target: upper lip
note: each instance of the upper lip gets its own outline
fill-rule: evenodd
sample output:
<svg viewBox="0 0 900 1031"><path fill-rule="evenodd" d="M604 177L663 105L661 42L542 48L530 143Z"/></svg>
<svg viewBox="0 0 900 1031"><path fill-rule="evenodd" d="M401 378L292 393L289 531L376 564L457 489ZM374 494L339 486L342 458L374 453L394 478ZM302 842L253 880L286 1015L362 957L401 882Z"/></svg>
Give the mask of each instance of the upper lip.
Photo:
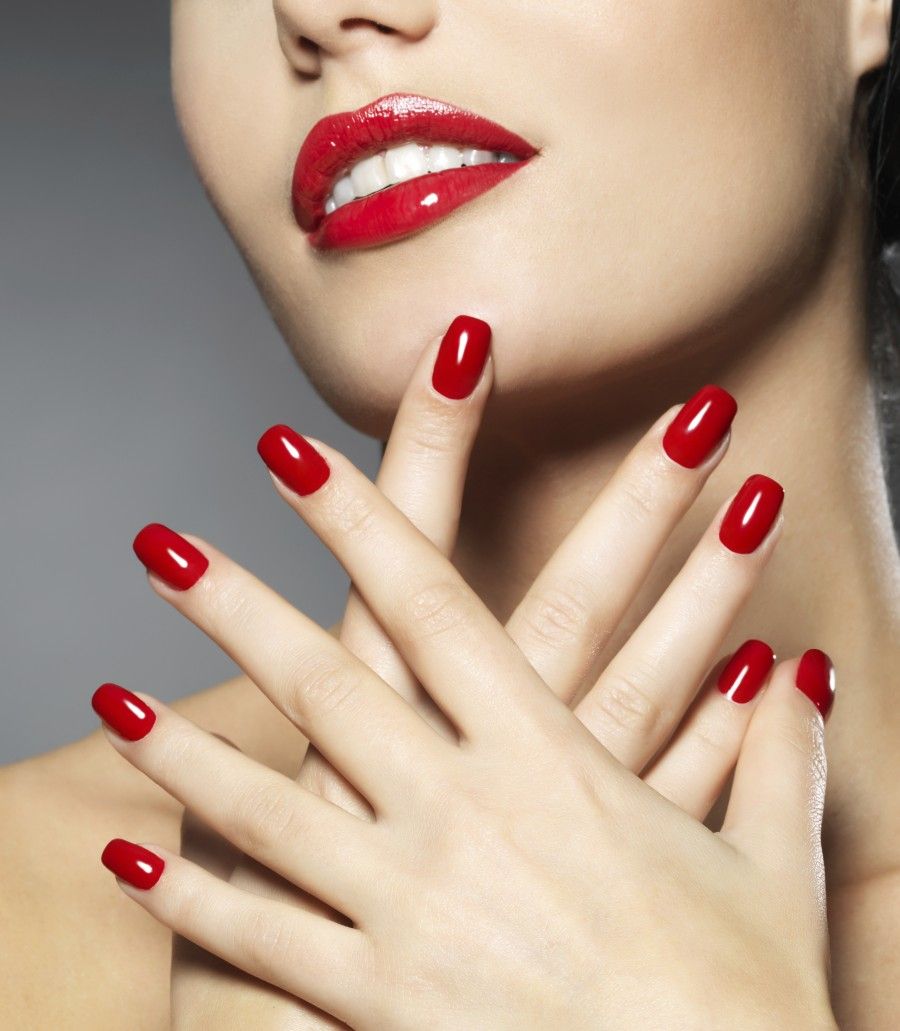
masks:
<svg viewBox="0 0 900 1031"><path fill-rule="evenodd" d="M481 149L510 152L522 161L536 154L538 150L521 137L496 123L450 103L416 94L392 92L354 111L339 112L321 119L313 126L300 147L293 174L292 197L295 217L305 231L314 231L324 218L324 203L339 174L347 167L390 146L414 139L438 143L461 144Z"/></svg>

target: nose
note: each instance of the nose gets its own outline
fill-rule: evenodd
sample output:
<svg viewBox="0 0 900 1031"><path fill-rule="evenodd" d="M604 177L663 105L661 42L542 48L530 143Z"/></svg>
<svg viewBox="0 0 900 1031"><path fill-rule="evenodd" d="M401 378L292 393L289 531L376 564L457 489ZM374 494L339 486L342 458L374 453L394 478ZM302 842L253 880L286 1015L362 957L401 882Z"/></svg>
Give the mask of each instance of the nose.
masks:
<svg viewBox="0 0 900 1031"><path fill-rule="evenodd" d="M299 72L310 75L318 75L322 55L339 56L371 46L387 36L398 36L413 41L426 37L436 23L438 0L273 0L279 43L288 61Z"/></svg>

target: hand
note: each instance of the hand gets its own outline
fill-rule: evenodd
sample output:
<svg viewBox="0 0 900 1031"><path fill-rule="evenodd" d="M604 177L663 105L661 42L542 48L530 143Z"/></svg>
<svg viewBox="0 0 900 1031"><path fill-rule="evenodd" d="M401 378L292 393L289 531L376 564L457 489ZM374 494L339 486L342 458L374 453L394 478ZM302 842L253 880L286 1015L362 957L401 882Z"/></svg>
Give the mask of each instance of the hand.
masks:
<svg viewBox="0 0 900 1031"><path fill-rule="evenodd" d="M507 625L507 631L561 699L571 705L598 670L603 652L663 542L724 456L729 442L728 425L736 407L724 392L705 390L684 409L682 422L711 398L717 402L694 434L713 442L701 465L690 470L669 460L654 437L639 446L543 571ZM479 381L480 354L471 339L462 363L477 387L463 398L446 396L430 385L437 354L457 356L460 331L489 329L462 318L454 321L440 346L436 340L425 349L398 411L375 484L445 556L453 554L467 462L492 384L492 363L488 360ZM629 718L628 700L618 691L594 723L594 731L620 753L637 773L643 766L655 788L701 818L707 813L733 763L754 705L745 703L765 681L765 665L755 685L742 684L737 703L725 699L712 683L685 719L684 704L656 714L656 725L636 712ZM269 985L244 976L180 939L172 954L172 1027L245 1026L290 1031L339 1027L333 1017ZM455 742L456 732L429 698L353 585L340 627L340 641L421 713L431 725ZM182 853L241 888L347 922L319 900L248 859L186 812ZM296 783L364 819L373 819L369 803L310 745ZM736 581L717 636L715 628L704 648L714 653L739 603L772 550L767 546L749 569L746 582ZM655 734L661 746L657 763L642 763L640 748L627 755L626 742ZM677 408L659 420L666 426Z"/></svg>
<svg viewBox="0 0 900 1031"><path fill-rule="evenodd" d="M343 877L361 857L357 848L364 839L371 862L368 875L389 855L395 884L415 887L418 878L411 872L397 880L400 857L407 855L404 844L388 845L412 841L410 827L429 828L427 792L416 794L404 780L419 784L412 771L417 763L439 775L430 800L452 802L455 788L462 788L460 810L477 816L495 811L497 800L513 797L516 779L527 775L529 793L559 799L558 785L587 785L590 790L570 796L589 800L600 785L607 797L639 789L658 806L667 806L660 796L623 771L586 730L591 712L608 714L609 705L598 705L605 677L615 684L610 668L627 668L621 658L653 619L655 609L576 709L577 719L551 695L524 656L426 539L413 530L373 487L334 452L322 446L332 468L329 484L311 497L300 498L283 491L330 544L423 683L463 733L462 748L439 736L380 680L362 672L344 651L339 655L317 636L323 632L304 623L301 616L206 545L205 550L213 562L200 581L206 587L177 594L158 581L153 585L199 623L229 650L268 694L287 711L376 808L377 821L368 824L299 789L233 753L226 757L222 746L156 704L159 729L138 743L117 742L117 747L236 842L352 917L358 927L349 928L283 907L243 897L234 889L208 879L175 857L170 857L164 884L141 900L161 916L177 925L180 915L190 926L188 935L210 943L215 950L283 985L284 970L264 966L271 959L257 945L256 960L243 954L236 943L213 942L213 922L228 927L226 898L217 892L230 892L231 905L255 914L253 926L262 931L258 913L291 913L297 928L321 929L321 936L310 936L309 945L322 951L328 942L359 943L363 938L357 913L363 912L363 869L358 867L348 883ZM273 841L266 821L253 819L249 805L253 799L281 806L276 812L295 826L301 818L308 831L334 846L340 826L332 821L340 811L347 836L337 862L325 863L319 849L304 847L298 857L286 842ZM702 562L694 561L693 573L718 569L719 577L745 583L756 556L739 558L712 542L710 533L705 536L706 553ZM331 988L325 970L305 988L296 979L310 980L315 962L300 974L294 963L288 989L315 1002L334 990L335 969L330 970ZM359 1027L378 1010L355 986L334 1000L340 1016L362 1005ZM374 742L347 710L368 714L390 730ZM680 584L683 592L690 583L690 561L656 608L668 602L669 626ZM660 677L673 707L688 702L694 691ZM190 904L192 886L206 885L216 903L201 910ZM675 644L676 651L699 650L706 644L708 627ZM404 954L388 934L376 950L374 940L367 947L372 957ZM385 545L392 540L409 540L408 554L392 565ZM550 755L546 783L522 766L527 753L543 767ZM209 761L189 770L176 756L205 758ZM599 834L595 812L584 831L588 842ZM785 712L802 700L792 689L781 704ZM382 544L367 556L360 551L365 539ZM585 864L573 884L597 863L593 852ZM466 992L449 1000L451 1009L466 1005ZM377 921L378 906L370 898L367 912ZM582 897L573 918L578 924L585 905ZM553 854L565 870L565 848ZM406 1016L394 1014L391 1026L402 1026ZM565 813L565 822L579 826L575 813ZM498 774L484 780L476 774L490 769ZM711 833L690 820L689 825L704 836ZM483 947L489 940L476 935L474 947ZM423 1001L413 995L403 1003L413 1006ZM523 828L530 825L530 815L523 810ZM544 830L561 828L552 819ZM408 608L408 598L425 609ZM692 667L689 661L683 668L687 680ZM563 742L566 760L555 750ZM443 834L425 836L443 843ZM577 977L579 962L574 962L571 975ZM532 861L546 857L539 848ZM462 963L479 957L460 955ZM523 843L533 840L526 829ZM293 652L283 644L294 641ZM228 797L237 809L231 814ZM664 812L678 812L669 804ZM451 817L448 826L458 833ZM376 851L376 840L386 847Z"/></svg>

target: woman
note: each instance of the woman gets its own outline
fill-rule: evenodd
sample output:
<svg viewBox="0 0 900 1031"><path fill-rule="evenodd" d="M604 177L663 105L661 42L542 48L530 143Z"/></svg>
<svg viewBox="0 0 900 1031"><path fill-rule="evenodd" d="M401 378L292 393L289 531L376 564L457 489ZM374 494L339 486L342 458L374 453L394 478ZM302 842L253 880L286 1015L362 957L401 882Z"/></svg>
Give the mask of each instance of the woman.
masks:
<svg viewBox="0 0 900 1031"><path fill-rule="evenodd" d="M678 751L715 739L730 764L747 729L732 793L785 875L781 893L762 895L772 878L714 896L706 879L696 908L661 907L640 925L640 893L618 908L620 982L661 985L643 1023L675 1027L668 1005L709 1027L709 997L722 1026L829 1026L888 1027L893 1011L898 889L896 705L898 565L868 352L874 253L897 236L895 121L882 123L884 167L873 190L866 156L871 97L898 31L887 0L574 6L425 0L219 4L180 0L173 5L173 86L180 122L200 176L305 372L343 418L391 444L379 480L384 503L324 444L325 465L282 428L259 442L284 496L339 553L360 589L335 637L451 736L454 730L417 692L419 679L461 720L466 700L409 658L414 639L449 640L457 607L427 590L451 576L426 538L443 551L544 681L582 715L593 740L580 743L622 790L622 813L651 814L619 840L664 850L677 874L682 844L705 842L698 819L726 770L706 753ZM6 773L7 820L22 831L7 847L7 924L16 934L10 1012L21 1026L166 1026L166 933L82 864L59 864L60 829L89 850L114 835L177 848L179 807L137 772L124 774L99 736ZM366 125L382 116L365 105L400 91L457 105L511 132L472 173L451 173L416 201L416 215L391 200L352 202L343 167L318 180L332 122L307 150L287 199L300 143L323 117L361 108ZM185 568L152 586L241 658L271 695L296 680L275 665L295 615L278 631L256 629L261 590L201 537L181 545L154 528L138 536L137 549L152 571L170 545ZM125 699L149 733L122 725L122 695L109 688L97 700L116 747L134 764L233 832L202 773L242 770L227 801L260 773L153 701ZM366 1025L350 987L322 968L319 996L298 1000L221 969L196 967L176 968L175 1023L264 1027ZM296 773L304 740L243 677L177 707L273 769ZM751 638L786 656L751 700L716 710L718 737L691 719L721 698L699 689L700 670ZM322 728L322 709L309 702L298 721L350 782L343 787L316 753L300 767L301 785L365 816L351 785L366 776L366 742ZM823 832L833 975L827 1002L817 908L815 835L822 782L811 700L830 708L825 649L840 672L845 700L828 716L829 785ZM699 961L679 998L657 928L671 928L673 915L706 929L726 974L724 991ZM479 317L448 337L468 363L479 331L493 358L458 406L439 407L440 383L454 396L461 372L435 373L447 324L461 310ZM392 642L377 628L390 614L390 571L435 573L419 585L425 632ZM617 1026L638 1026L639 995L606 993L621 1010L595 1011L583 991L596 972L571 959L579 978L575 1009L552 1008L555 1023L584 1013ZM706 383L717 383L718 432L695 454L678 407ZM467 1000L466 1026L504 1026L459 986L502 982L483 956L457 971L453 949L444 964L461 978L447 1000ZM127 889L161 917L188 864L150 858L143 887ZM722 528L748 474L785 487L784 515L776 488L755 480L756 540ZM227 954L228 935L248 941L244 912L223 920L232 895L220 895L203 944ZM461 1026L451 1010L394 1009L380 996L385 1020L408 1026ZM242 843L285 871L272 811ZM534 686L529 696L496 699L507 721L533 700L571 736L573 724ZM444 662L516 664L495 635L492 654L459 641ZM546 752L530 778L538 802L565 760ZM646 870L647 898L682 899L683 883ZM287 887L242 864L235 884L280 896ZM776 923L777 936L730 916L737 897ZM495 784L508 787L515 737L497 738ZM385 188L377 163L348 176L362 194ZM326 843L290 854L331 863L336 896L342 868ZM285 458L308 459L316 476L298 492ZM621 884L640 884L640 855L620 856ZM262 942L254 971L286 984ZM106 856L121 875L136 855L123 844ZM483 124L442 111L447 133ZM740 421L729 441L727 394L739 399ZM491 686L527 683L530 669L519 667ZM555 826L552 858L575 860ZM734 978L739 955L752 960L744 990ZM392 548L346 550L369 535ZM653 786L678 805L662 811L648 793ZM281 949L296 972L312 955ZM455 515L463 473L467 491L456 536ZM328 699L326 676L303 697ZM769 981L774 955L791 976ZM414 537L389 501L425 531ZM398 776L369 784L373 794L402 782ZM314 902L302 897L293 908L311 918ZM482 613L468 629L495 632ZM399 728L376 741L406 742Z"/></svg>

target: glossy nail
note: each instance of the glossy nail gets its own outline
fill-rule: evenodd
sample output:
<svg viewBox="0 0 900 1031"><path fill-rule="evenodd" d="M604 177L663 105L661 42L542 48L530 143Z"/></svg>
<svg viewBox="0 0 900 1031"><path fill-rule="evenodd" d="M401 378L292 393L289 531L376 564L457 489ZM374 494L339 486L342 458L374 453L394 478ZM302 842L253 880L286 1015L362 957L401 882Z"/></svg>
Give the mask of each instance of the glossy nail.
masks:
<svg viewBox="0 0 900 1031"><path fill-rule="evenodd" d="M269 469L273 472L292 490L303 497L320 488L329 477L330 469L323 456L302 436L286 425L277 424L264 431L257 444L258 453Z"/></svg>
<svg viewBox="0 0 900 1031"><path fill-rule="evenodd" d="M737 649L719 675L717 685L720 691L735 703L746 703L754 698L765 681L775 661L775 654L769 645L761 640L749 639Z"/></svg>
<svg viewBox="0 0 900 1031"><path fill-rule="evenodd" d="M101 856L102 864L118 877L135 887L144 890L152 888L158 881L166 865L162 858L143 847L123 839L113 839L106 845Z"/></svg>
<svg viewBox="0 0 900 1031"><path fill-rule="evenodd" d="M133 546L136 555L146 568L176 590L185 590L193 586L208 568L208 560L199 550L174 531L160 523L149 523L134 537Z"/></svg>
<svg viewBox="0 0 900 1031"><path fill-rule="evenodd" d="M784 490L776 481L762 474L754 474L747 479L735 496L723 518L719 532L719 540L731 551L744 554L753 552L763 540L771 528L780 510L784 496Z"/></svg>
<svg viewBox="0 0 900 1031"><path fill-rule="evenodd" d="M91 704L97 715L119 735L127 740L134 741L141 739L150 731L156 720L155 714L150 707L133 693L114 683L104 683L97 688L92 697Z"/></svg>
<svg viewBox="0 0 900 1031"><path fill-rule="evenodd" d="M663 437L663 447L668 456L683 467L694 468L702 463L717 447L729 429L737 410L737 402L731 394L716 385L705 385L688 400L671 422Z"/></svg>
<svg viewBox="0 0 900 1031"><path fill-rule="evenodd" d="M835 669L830 658L825 652L818 649L809 649L802 655L796 671L795 684L816 706L825 719L832 706L836 685Z"/></svg>
<svg viewBox="0 0 900 1031"><path fill-rule="evenodd" d="M451 399L461 399L470 395L480 379L489 351L492 333L490 325L481 319L466 315L460 315L455 318L443 337L435 362L432 375L432 384L438 392Z"/></svg>

